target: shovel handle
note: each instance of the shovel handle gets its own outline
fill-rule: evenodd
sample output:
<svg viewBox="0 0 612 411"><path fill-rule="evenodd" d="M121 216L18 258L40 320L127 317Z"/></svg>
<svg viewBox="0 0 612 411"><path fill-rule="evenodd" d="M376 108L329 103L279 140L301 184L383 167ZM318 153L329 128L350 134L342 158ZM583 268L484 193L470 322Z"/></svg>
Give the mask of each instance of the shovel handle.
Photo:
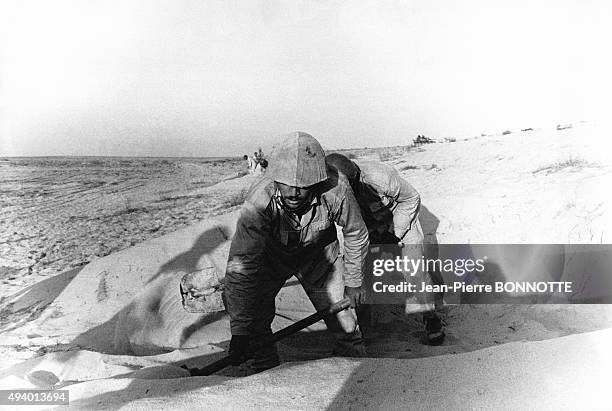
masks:
<svg viewBox="0 0 612 411"><path fill-rule="evenodd" d="M274 333L268 338L260 344L255 345L250 351L250 355L243 359L246 361L252 357L252 352L262 347L276 342L305 328L328 316L333 315L350 307L350 300L346 298L333 304L329 307L316 312L309 316ZM196 368L188 369L192 376L207 376L219 371L231 364L230 356L226 356L221 359L210 364L202 368Z"/></svg>

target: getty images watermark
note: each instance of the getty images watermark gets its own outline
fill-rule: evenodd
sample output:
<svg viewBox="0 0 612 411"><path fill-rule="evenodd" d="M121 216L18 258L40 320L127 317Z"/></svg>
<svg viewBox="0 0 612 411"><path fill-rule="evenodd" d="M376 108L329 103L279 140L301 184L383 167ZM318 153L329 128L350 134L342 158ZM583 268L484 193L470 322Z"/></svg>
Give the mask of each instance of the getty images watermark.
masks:
<svg viewBox="0 0 612 411"><path fill-rule="evenodd" d="M571 293L573 283L569 281L522 281L518 282L504 281L496 281L491 284L469 284L462 281L455 281L450 284L433 284L428 281L421 281L417 283L402 281L398 284L386 284L381 281L373 281L372 290L377 293L394 292L402 293L406 292L413 293L447 292L488 293L496 292L527 293L550 293L554 292ZM451 273L458 277L463 277L467 274L485 273L487 256L477 259L442 259L438 258L429 259L422 256L416 259L405 256L397 256L391 259L373 259L372 274L376 278L388 273L401 273L405 276L414 277L419 273L428 272Z"/></svg>
<svg viewBox="0 0 612 411"><path fill-rule="evenodd" d="M444 293L444 301L453 304L463 301L471 303L505 303L509 302L528 303L612 303L612 245L604 244L593 245L541 244L450 244L436 245L433 250L429 247L386 245L377 244L371 246L366 268L366 284L371 304L387 304L397 300L404 293L419 296Z"/></svg>

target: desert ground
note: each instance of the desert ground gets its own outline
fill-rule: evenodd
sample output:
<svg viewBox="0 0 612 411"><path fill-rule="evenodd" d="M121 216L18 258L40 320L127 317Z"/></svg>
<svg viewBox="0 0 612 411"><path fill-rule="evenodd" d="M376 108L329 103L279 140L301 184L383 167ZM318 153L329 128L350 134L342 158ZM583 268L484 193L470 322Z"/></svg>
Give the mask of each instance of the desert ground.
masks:
<svg viewBox="0 0 612 411"><path fill-rule="evenodd" d="M235 178L246 174L243 159L151 158L37 157L0 159L0 171L2 180L0 218L0 276L2 296L10 295L15 290L32 284L42 278L86 264L92 260L197 222L240 203L244 199L230 197L219 187L215 190L201 190L225 179Z"/></svg>
<svg viewBox="0 0 612 411"><path fill-rule="evenodd" d="M612 311L606 304L466 304L445 306L446 342L438 347L423 345L419 318L391 312L377 324L364 328L369 358L338 358L331 355L332 341L320 322L279 344L283 365L251 376L247 367L231 367L211 377L191 377L179 365L202 366L225 355L230 336L227 314L190 314L181 307L178 283L183 274L212 268L222 277L237 213L248 188L258 177L244 174L244 166L238 162L217 167L195 163L156 164L153 175L140 164L100 166L98 185L83 182L79 165L55 175L52 167L44 172L28 163L18 167L3 165L3 181L11 182L2 191L4 226L2 304L0 389L47 387L69 389L71 406L82 409L189 409L198 406L214 409L241 408L290 409L425 409L445 407L456 409L543 409L608 408L607 381L612 359L610 354ZM378 159L394 166L421 194L423 205L421 221L428 242L484 244L610 244L612 213L607 187L611 187L610 125L596 122L577 122L566 126L518 130L473 136L436 139L434 143L408 147L350 150L358 159ZM276 330L313 312L296 281L290 280L277 298ZM508 276L521 274L521 263L505 267ZM573 256L566 258L563 276L572 263ZM54 189L39 191L42 181Z"/></svg>

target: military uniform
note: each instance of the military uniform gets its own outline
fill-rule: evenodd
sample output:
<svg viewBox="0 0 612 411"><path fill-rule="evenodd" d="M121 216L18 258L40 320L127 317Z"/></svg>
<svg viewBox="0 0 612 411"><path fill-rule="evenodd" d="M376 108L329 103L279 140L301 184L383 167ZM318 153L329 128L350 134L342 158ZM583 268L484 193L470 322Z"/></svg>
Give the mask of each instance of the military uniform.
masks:
<svg viewBox="0 0 612 411"><path fill-rule="evenodd" d="M346 177L339 173L325 173L325 178L320 177L315 195L300 215L287 210L272 177L283 174L278 169L285 166L277 162L284 160L278 158L271 160L270 179L266 176L252 187L242 208L230 249L225 284L227 307L231 322L232 336L249 335L253 344L271 334L271 326L275 313L275 297L289 277L296 275L317 311L343 299L345 286L360 287L363 276L363 268L369 244L367 230ZM365 350L354 310L343 310L335 316L325 320L329 330L336 336L336 353L347 355L364 355ZM278 364L278 355L275 346L271 345L255 352L253 366L256 370L269 368ZM292 174L296 177L287 183L297 185L302 184L300 175L312 173L300 165ZM335 225L342 227L345 247L344 257L339 257L339 246ZM277 170L272 167L276 160Z"/></svg>
<svg viewBox="0 0 612 411"><path fill-rule="evenodd" d="M394 168L379 162L355 162L359 170L359 184L354 185L354 191L369 232L369 237L372 244L401 244L401 256L411 259L419 259L425 254L423 233L419 220L420 196L416 189L400 176ZM417 312L428 312L435 308L434 304L435 294L419 294L407 297L405 308L406 313ZM420 290L420 282L432 283L430 274L419 269L417 273L406 273L404 280L409 282L416 283Z"/></svg>
<svg viewBox="0 0 612 411"><path fill-rule="evenodd" d="M423 244L423 236L418 217L420 205L420 196L413 186L403 179L394 168L379 162L364 162L357 162L360 171L359 176L359 183L355 187L355 195L360 206L361 212L372 238L373 243L391 234L395 236L396 242L400 241L406 244Z"/></svg>
<svg viewBox="0 0 612 411"><path fill-rule="evenodd" d="M368 229L370 241L373 245L369 259L386 258L381 253L388 247L376 247L376 245L400 245L400 257L418 261L424 256L428 258L437 258L437 252L433 246L426 250L422 228L419 221L420 195L393 167L379 162L363 161L355 162L339 154L331 154L326 160L331 167L340 170L348 175L363 217ZM419 293L408 295L403 306L406 313L423 312L428 342L434 344L440 344L444 338L441 321L435 311L443 306L443 293ZM404 281L414 283L419 290L422 284L443 284L442 276L438 271L429 272L420 268L414 273L402 272ZM376 304L396 304L395 296L381 295L371 293L368 300L375 305L374 311L382 311ZM378 313L365 310L368 323L376 319ZM370 283L372 279L368 277L368 290L371 290ZM388 258L394 258L389 253Z"/></svg>

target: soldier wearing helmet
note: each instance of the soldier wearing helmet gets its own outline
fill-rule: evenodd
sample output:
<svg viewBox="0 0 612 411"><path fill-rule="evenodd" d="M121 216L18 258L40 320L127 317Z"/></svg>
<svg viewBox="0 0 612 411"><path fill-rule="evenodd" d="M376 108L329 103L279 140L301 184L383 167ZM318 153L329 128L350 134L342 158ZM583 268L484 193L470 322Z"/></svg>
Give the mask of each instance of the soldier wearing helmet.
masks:
<svg viewBox="0 0 612 411"><path fill-rule="evenodd" d="M425 252L423 232L419 220L420 194L392 167L380 162L365 161L357 163L338 153L332 153L325 158L330 169L335 169L346 175L358 202L362 216L368 228L370 243L375 244L399 244L403 255L413 259L420 259ZM427 295L417 294L419 304L406 304L406 312L413 310L424 311L423 318L428 343L434 345L441 344L445 337L440 319L434 309L436 304L440 305L441 295ZM424 282L442 284L440 273L419 272L416 277Z"/></svg>
<svg viewBox="0 0 612 411"><path fill-rule="evenodd" d="M346 177L334 171L327 172L324 152L317 140L304 132L295 132L282 140L271 157L269 167L264 177L251 188L242 208L230 249L225 280L225 295L231 328L230 356L235 366L244 359L250 344L256 343L271 334L271 324L275 314L275 298L288 277L296 276L316 309L323 309L347 296L351 298L352 308L325 320L328 328L336 338L335 354L350 356L365 356L365 347L353 308L363 302L365 295L362 285L363 267L369 245L367 230ZM271 345L255 351L252 366L255 371L261 371L280 364L275 345ZM345 253L341 258L335 223L342 227Z"/></svg>

